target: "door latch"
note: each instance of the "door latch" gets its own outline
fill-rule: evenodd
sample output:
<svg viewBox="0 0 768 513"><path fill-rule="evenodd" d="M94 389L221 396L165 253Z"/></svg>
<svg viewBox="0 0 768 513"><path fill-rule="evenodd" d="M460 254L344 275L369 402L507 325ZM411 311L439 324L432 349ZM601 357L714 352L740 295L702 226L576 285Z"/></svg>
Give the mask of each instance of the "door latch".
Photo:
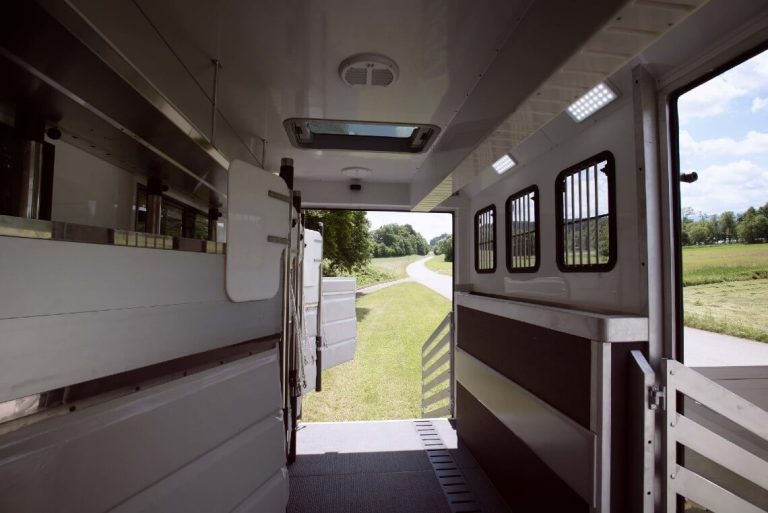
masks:
<svg viewBox="0 0 768 513"><path fill-rule="evenodd" d="M666 387L661 387L654 385L649 388L648 401L648 405L649 409L654 410L666 410Z"/></svg>

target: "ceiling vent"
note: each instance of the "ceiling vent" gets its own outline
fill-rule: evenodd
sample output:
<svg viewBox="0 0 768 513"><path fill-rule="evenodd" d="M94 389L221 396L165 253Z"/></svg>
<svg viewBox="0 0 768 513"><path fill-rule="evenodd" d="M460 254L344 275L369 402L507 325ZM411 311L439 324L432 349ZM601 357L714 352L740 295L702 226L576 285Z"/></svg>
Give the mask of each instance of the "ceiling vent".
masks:
<svg viewBox="0 0 768 513"><path fill-rule="evenodd" d="M382 55L374 54L358 54L344 60L339 67L339 73L342 80L348 85L354 87L385 87L394 83L397 79L399 75L399 69L396 63L391 59Z"/></svg>

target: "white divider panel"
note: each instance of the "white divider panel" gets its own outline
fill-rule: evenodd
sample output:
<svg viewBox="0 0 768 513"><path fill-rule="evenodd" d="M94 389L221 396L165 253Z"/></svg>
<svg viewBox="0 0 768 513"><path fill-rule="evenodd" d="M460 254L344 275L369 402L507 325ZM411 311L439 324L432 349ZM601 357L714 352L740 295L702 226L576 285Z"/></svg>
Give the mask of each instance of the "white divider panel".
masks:
<svg viewBox="0 0 768 513"><path fill-rule="evenodd" d="M287 504L288 490L280 396L278 353L272 350L72 413L48 419L0 437L0 511L19 513L53 511L61 513L120 512L283 512Z"/></svg>
<svg viewBox="0 0 768 513"><path fill-rule="evenodd" d="M226 261L226 291L231 301L240 302L271 298L277 293L281 277L281 254L287 246L289 234L289 191L284 181L278 176L236 159L230 166L228 176L227 242Z"/></svg>
<svg viewBox="0 0 768 513"><path fill-rule="evenodd" d="M319 298L319 282L323 251L323 239L321 234L313 230L305 230L304 235L303 290L305 336L303 340L304 392L314 389L316 382L316 333L317 329L316 322L317 305Z"/></svg>
<svg viewBox="0 0 768 513"><path fill-rule="evenodd" d="M356 347L356 330L357 324L355 304L356 294L356 280L352 277L343 277L339 278L323 278L323 297L322 301L323 321L323 354L322 358L323 370L331 368L354 358Z"/></svg>
<svg viewBox="0 0 768 513"><path fill-rule="evenodd" d="M322 353L322 361L323 371L335 366L353 359L356 351L356 335L357 323L355 305L356 283L355 278L344 278L331 277L323 278L322 303L323 318L322 333L323 340ZM317 323L317 305L310 305L305 296L305 313L304 317L305 325L304 354L305 366L305 391L314 390L316 374L315 356ZM305 253L305 263L307 257Z"/></svg>

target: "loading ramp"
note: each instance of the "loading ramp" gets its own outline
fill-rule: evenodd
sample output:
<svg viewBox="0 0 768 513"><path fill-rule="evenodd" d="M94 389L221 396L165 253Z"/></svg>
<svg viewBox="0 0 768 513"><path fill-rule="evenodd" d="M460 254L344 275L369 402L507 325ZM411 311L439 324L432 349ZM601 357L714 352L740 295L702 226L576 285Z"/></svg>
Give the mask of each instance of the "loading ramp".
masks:
<svg viewBox="0 0 768 513"><path fill-rule="evenodd" d="M306 424L299 432L296 462L290 466L290 486L289 513L353 513L362 512L413 513L448 513L459 512L508 513L509 509L470 453L457 438L455 428L448 419L419 419L414 420L319 423Z"/></svg>

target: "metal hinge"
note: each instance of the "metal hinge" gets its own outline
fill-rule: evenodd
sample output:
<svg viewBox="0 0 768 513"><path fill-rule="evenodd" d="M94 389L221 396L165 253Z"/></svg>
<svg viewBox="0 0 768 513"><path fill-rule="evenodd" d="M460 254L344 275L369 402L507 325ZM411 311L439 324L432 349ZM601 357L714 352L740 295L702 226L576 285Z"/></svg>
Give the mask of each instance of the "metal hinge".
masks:
<svg viewBox="0 0 768 513"><path fill-rule="evenodd" d="M659 409L663 411L666 410L666 387L661 387L654 385L649 388L648 401L648 405L649 409L653 410L657 410Z"/></svg>

